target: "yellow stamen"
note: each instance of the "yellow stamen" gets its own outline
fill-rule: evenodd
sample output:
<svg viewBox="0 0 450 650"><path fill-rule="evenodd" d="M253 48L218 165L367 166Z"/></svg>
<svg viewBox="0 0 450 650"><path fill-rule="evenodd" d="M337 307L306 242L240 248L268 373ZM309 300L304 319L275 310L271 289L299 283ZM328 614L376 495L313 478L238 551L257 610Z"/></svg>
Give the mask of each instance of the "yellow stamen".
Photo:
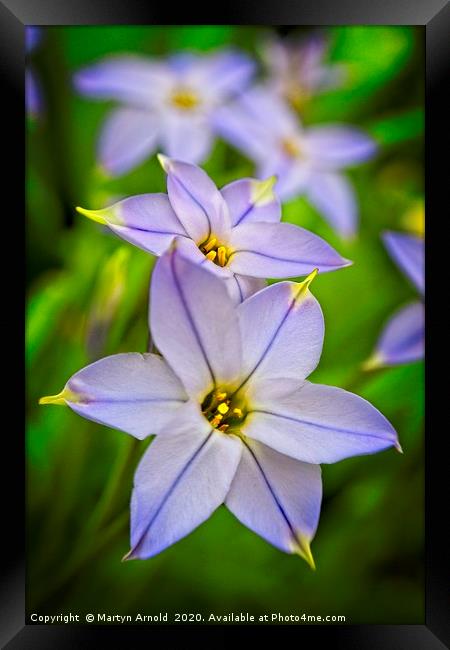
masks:
<svg viewBox="0 0 450 650"><path fill-rule="evenodd" d="M295 157L299 156L301 152L300 148L296 142L288 138L284 138L281 142L281 147L284 153L290 157Z"/></svg>
<svg viewBox="0 0 450 650"><path fill-rule="evenodd" d="M221 414L218 414L211 420L211 424L213 427L217 427L220 423L222 421L223 417Z"/></svg>
<svg viewBox="0 0 450 650"><path fill-rule="evenodd" d="M220 401L224 401L226 399L227 395L227 393L225 392L218 392L216 395L217 400Z"/></svg>
<svg viewBox="0 0 450 650"><path fill-rule="evenodd" d="M75 403L80 401L80 396L69 389L70 388L65 387L59 394L51 396L46 396L39 399L39 404L42 405L50 404L61 405L65 405L67 400L68 401Z"/></svg>
<svg viewBox="0 0 450 650"><path fill-rule="evenodd" d="M180 109L185 110L190 110L196 107L199 103L198 97L195 92L187 88L180 88L171 95L171 101L173 105Z"/></svg>
<svg viewBox="0 0 450 650"><path fill-rule="evenodd" d="M225 403L224 402L218 405L220 406L216 407L220 414L225 415L229 410L229 406Z"/></svg>
<svg viewBox="0 0 450 650"><path fill-rule="evenodd" d="M217 251L210 251L206 256L206 258L210 260L210 261L214 261L217 255Z"/></svg>
<svg viewBox="0 0 450 650"><path fill-rule="evenodd" d="M220 246L217 251L219 264L223 267L226 263L226 249L224 246Z"/></svg>
<svg viewBox="0 0 450 650"><path fill-rule="evenodd" d="M206 253L208 253L215 245L217 241L218 240L214 237L210 239L204 247L205 254Z"/></svg>
<svg viewBox="0 0 450 650"><path fill-rule="evenodd" d="M239 408L234 408L233 411L233 413L236 417L241 418L243 415L243 413L241 409Z"/></svg>

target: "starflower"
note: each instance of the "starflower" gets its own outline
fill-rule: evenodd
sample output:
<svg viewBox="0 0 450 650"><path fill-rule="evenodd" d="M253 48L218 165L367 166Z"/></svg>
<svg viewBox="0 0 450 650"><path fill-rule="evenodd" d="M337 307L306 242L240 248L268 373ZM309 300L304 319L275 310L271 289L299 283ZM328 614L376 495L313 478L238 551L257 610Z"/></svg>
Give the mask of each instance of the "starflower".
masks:
<svg viewBox="0 0 450 650"><path fill-rule="evenodd" d="M368 160L374 155L376 148L374 141L358 129L344 125L327 125L303 128L297 115L277 96L267 88L259 86L245 93L229 107L224 107L216 114L216 125L223 138L231 143L256 162L259 176L263 178L273 174L278 175L277 191L284 201L303 194L327 220L337 233L344 237L350 237L356 233L358 219L357 206L353 188L341 170L346 167Z"/></svg>
<svg viewBox="0 0 450 650"><path fill-rule="evenodd" d="M274 91L288 101L296 108L300 109L316 94L340 85L345 77L343 65L326 63L325 59L328 47L328 41L324 34L315 33L302 38L289 37L284 39L272 39L265 42L262 52L269 75L268 83Z"/></svg>
<svg viewBox="0 0 450 650"><path fill-rule="evenodd" d="M25 101L27 114L31 117L36 117L40 112L42 108L42 97L39 83L33 70L28 66L25 72ZM32 26L27 26L25 32L25 45L26 53L29 54L37 47L41 39L41 31L38 27Z"/></svg>
<svg viewBox="0 0 450 650"><path fill-rule="evenodd" d="M295 277L308 274L316 267L321 271L331 271L350 264L320 237L292 224L280 223L281 211L279 202L273 191L274 177L263 181L243 179L230 183L220 191L204 171L193 165L159 156L161 163L167 174L167 194L147 194L130 197L106 208L94 211L77 208L79 212L107 226L122 238L156 255L161 255L169 246L175 237L181 237L179 245L185 255L225 279L236 301L241 301L265 285L263 278Z"/></svg>
<svg viewBox="0 0 450 650"><path fill-rule="evenodd" d="M408 304L394 314L384 328L373 355L364 365L367 370L380 367L412 362L424 358L424 334L425 318L423 301L419 300ZM414 285L423 298L424 294L424 240L420 237L404 233L394 232L386 232L383 236L385 246L393 259Z"/></svg>
<svg viewBox="0 0 450 650"><path fill-rule="evenodd" d="M321 501L321 475L319 463L332 463L351 456L373 453L399 444L395 431L383 415L364 399L339 388L311 383L305 379L315 369L322 350L324 326L321 308L308 288L317 271L300 283L286 281L268 286L235 308L222 280L181 255L175 244L158 262L152 275L150 315L151 334L162 357L152 354L118 354L89 365L70 378L60 395L42 398L41 403L64 403L81 416L122 430L140 439L156 433L136 472L131 503L131 549L126 558L150 558L190 533L224 503L242 523L285 553L298 553L313 565L310 544L318 524Z"/></svg>
<svg viewBox="0 0 450 650"><path fill-rule="evenodd" d="M79 92L89 97L116 100L122 105L113 110L102 128L98 148L98 158L103 169L112 176L118 176L130 170L142 162L159 146L165 154L195 163L203 162L210 152L214 137L213 116L218 107L245 88L254 70L254 63L245 55L236 51L227 50L205 56L182 54L159 60L134 56L123 56L111 57L80 71L75 77L75 85Z"/></svg>

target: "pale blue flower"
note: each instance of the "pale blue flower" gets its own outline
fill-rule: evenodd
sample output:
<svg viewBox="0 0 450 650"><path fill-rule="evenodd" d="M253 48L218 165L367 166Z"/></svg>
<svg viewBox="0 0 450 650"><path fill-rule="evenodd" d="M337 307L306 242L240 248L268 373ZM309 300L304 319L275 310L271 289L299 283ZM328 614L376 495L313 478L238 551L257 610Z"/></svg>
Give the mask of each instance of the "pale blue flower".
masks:
<svg viewBox="0 0 450 650"><path fill-rule="evenodd" d="M268 71L268 85L278 94L288 101L296 108L301 109L312 97L325 91L340 86L346 77L343 64L327 63L326 58L329 43L324 33L314 33L303 37L296 35L289 36L283 39L279 38L272 38L264 43L262 51L266 67Z"/></svg>
<svg viewBox="0 0 450 650"><path fill-rule="evenodd" d="M280 203L273 191L274 177L263 181L252 179L241 179L228 184L220 191L204 171L194 165L160 156L161 163L167 174L167 194L147 194L130 197L101 210L88 210L77 208L79 212L107 226L122 238L155 255L160 255L166 251L175 237L179 237L184 254L225 280L236 301L241 301L265 285L264 278L295 277L308 274L316 267L322 272L335 270L351 264L321 238L306 230L289 223L280 223L281 213Z"/></svg>
<svg viewBox="0 0 450 650"><path fill-rule="evenodd" d="M75 77L75 86L80 93L92 98L117 101L121 105L111 112L102 128L98 146L98 160L105 171L112 176L124 174L144 161L158 148L168 155L194 163L201 163L207 158L211 150L215 135L213 117L216 110L230 99L245 89L254 71L254 63L245 55L236 51L227 50L207 55L180 54L163 59L156 59L134 56L112 56L80 71Z"/></svg>
<svg viewBox="0 0 450 650"><path fill-rule="evenodd" d="M356 233L358 224L358 213L355 195L351 184L342 172L344 168L369 160L376 152L376 145L370 137L355 127L339 124L302 127L298 117L284 101L266 87L258 86L247 92L229 106L222 108L215 116L216 127L223 138L238 148L256 163L258 176L262 178L272 175L278 176L276 189L283 201L304 195L328 221L335 231L343 237L351 237Z"/></svg>
<svg viewBox="0 0 450 650"><path fill-rule="evenodd" d="M157 434L137 469L131 503L131 548L127 558L150 558L193 531L224 503L241 522L282 551L300 554L313 566L310 544L318 525L322 493L320 463L332 463L351 456L369 454L398 445L396 433L384 416L363 398L338 388L311 383L305 379L316 368L321 354L324 331L323 312L308 288L316 272L300 283L280 282L263 289L235 308L222 279L182 256L176 244L160 258L153 272L150 299L150 321L152 337L161 355L132 353L109 356L75 373L58 396L43 398L40 403L63 403L84 417L124 431L140 439Z"/></svg>

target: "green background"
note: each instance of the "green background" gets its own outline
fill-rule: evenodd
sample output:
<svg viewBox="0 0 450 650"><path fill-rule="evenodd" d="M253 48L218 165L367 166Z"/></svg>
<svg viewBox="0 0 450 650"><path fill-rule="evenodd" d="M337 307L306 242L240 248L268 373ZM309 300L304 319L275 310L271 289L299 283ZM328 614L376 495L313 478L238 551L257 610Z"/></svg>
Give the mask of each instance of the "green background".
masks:
<svg viewBox="0 0 450 650"><path fill-rule="evenodd" d="M423 362L368 372L361 367L373 350L382 327L393 311L415 297L415 292L387 254L379 237L384 229L406 230L405 214L423 203L423 29L403 27L338 27L330 30L330 59L346 65L349 73L345 87L318 95L305 106L304 123L344 121L366 128L380 143L380 153L373 161L349 171L360 203L361 224L359 237L344 243L302 198L284 205L282 218L307 228L327 239L342 255L355 261L352 267L315 278L312 288L325 313L326 333L322 359L311 380L346 388L368 399L388 417L398 431L404 456L392 450L323 466L324 498L319 528L311 548L318 568L315 573L300 558L283 554L245 528L223 507L188 537L149 561L120 562L128 548L128 508L134 470L148 443L82 419L67 408L38 406L39 396L58 393L72 374L93 360L117 352L147 350L148 337L146 318L149 279L154 259L74 212L75 205L97 208L116 197L165 190L165 176L154 157L126 176L108 182L96 172L95 143L101 123L112 104L79 98L71 88L72 72L113 51L160 55L186 49L206 51L233 43L259 58L261 38L275 31L259 27L192 26L188 27L86 27L48 28L29 62L40 79L46 105L44 114L27 122L27 192L28 304L26 341L28 418L27 445L27 611L41 614L102 612L124 614L170 612L270 612L345 615L347 623L424 623L423 580ZM218 140L204 167L219 186L242 176L255 175L251 162Z"/></svg>

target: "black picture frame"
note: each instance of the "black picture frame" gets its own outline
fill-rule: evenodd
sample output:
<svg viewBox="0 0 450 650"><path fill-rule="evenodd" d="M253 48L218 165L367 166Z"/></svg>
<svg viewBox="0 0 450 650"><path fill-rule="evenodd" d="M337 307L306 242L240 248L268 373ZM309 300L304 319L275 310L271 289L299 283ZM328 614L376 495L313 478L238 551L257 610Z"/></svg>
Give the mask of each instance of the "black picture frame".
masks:
<svg viewBox="0 0 450 650"><path fill-rule="evenodd" d="M439 239L439 220L448 219L447 185L448 179L448 150L444 137L448 134L448 88L450 53L450 7L445 0L313 0L293 2L289 0L261 0L257 3L241 0L240 5L223 4L220 18L195 9L192 4L164 10L162 6L140 0L85 0L71 3L58 0L0 0L0 74L4 87L5 126L14 145L8 148L8 190L3 209L19 218L24 212L23 186L24 170L24 30L26 25L155 24L215 24L325 25L354 24L379 25L423 25L426 33L426 273L427 281L426 393L426 625L304 625L282 630L295 633L296 643L314 642L348 650L415 650L436 650L449 647L450 631L448 572L449 543L446 528L448 460L439 443L446 431L436 424L439 408L445 408L444 388L439 389L431 371L441 363L439 341L445 341L444 326L439 299L434 300L436 278L442 277L439 265L443 260L436 252ZM112 642L132 648L149 636L149 627L115 626L25 625L25 617L24 442L19 421L15 416L13 426L8 425L8 465L10 472L3 502L3 532L7 542L7 553L3 555L6 572L1 584L1 604L0 643L10 650L48 648L99 648ZM17 344L17 351L22 350L22 305L19 288L8 281L9 294L4 299L8 307L17 304L17 317L8 320L11 324L7 340ZM235 633L253 639L255 627L230 626L219 630L222 643L228 643ZM151 626L152 643L167 642L170 635L167 627ZM23 383L17 353L11 363L20 370L10 390L17 395L22 395ZM266 627L263 632L267 639L275 633L279 640L280 628ZM190 627L197 635L217 629ZM23 239L23 227L18 226L18 250ZM184 635L187 631L185 627L179 627Z"/></svg>

